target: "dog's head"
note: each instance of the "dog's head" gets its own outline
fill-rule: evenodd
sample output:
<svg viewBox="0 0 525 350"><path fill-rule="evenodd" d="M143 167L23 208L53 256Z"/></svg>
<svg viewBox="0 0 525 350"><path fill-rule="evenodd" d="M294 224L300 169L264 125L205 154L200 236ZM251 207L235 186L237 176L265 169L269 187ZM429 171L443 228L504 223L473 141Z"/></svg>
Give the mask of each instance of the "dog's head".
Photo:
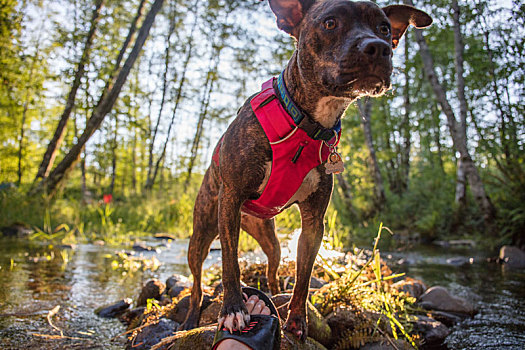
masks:
<svg viewBox="0 0 525 350"><path fill-rule="evenodd" d="M394 5L381 8L369 1L354 2L346 0L269 0L270 6L277 17L277 24L279 28L293 36L297 41L296 61L302 78L309 81L322 95L349 98L355 98L367 95L374 96L381 95L390 88L390 78L392 71L392 54L409 25L421 28L429 26L432 22L431 16L422 11L408 5Z"/></svg>

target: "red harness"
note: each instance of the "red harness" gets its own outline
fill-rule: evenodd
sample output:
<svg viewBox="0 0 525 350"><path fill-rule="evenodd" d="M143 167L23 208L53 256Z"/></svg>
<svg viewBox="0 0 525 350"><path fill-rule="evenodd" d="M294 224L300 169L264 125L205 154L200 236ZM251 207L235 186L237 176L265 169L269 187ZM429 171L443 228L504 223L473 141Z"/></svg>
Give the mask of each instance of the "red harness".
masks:
<svg viewBox="0 0 525 350"><path fill-rule="evenodd" d="M269 141L272 151L272 165L270 177L260 197L256 200L246 200L241 208L242 212L264 219L272 218L284 210L285 206L300 187L305 177L311 170L326 161L330 153L329 148L324 141L311 139L304 130L296 126L293 119L282 106L273 87L274 77L262 85L262 91L251 100L251 106ZM219 166L219 153L222 142L221 138L214 152L213 161ZM333 139L328 143L333 146L337 145L339 137Z"/></svg>

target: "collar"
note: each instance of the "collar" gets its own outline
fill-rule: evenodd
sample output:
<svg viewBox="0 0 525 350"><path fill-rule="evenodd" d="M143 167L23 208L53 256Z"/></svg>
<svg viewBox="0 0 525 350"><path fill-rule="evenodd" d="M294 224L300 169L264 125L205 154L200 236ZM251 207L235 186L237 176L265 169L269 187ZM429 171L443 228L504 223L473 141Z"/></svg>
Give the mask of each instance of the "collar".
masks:
<svg viewBox="0 0 525 350"><path fill-rule="evenodd" d="M287 112L292 118L297 126L305 131L310 138L317 140L329 141L339 134L341 128L341 119L339 119L336 125L332 128L325 128L319 123L313 120L310 116L305 113L295 104L287 91L283 76L284 70L277 79L277 89L279 92L280 98Z"/></svg>

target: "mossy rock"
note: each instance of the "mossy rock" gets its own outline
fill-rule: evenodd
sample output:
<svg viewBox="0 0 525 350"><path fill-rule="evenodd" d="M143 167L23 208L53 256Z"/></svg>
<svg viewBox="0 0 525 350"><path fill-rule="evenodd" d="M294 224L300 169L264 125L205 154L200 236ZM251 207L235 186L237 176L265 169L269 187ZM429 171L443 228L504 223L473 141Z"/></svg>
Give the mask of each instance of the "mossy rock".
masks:
<svg viewBox="0 0 525 350"><path fill-rule="evenodd" d="M153 347L152 350L208 350L211 348L216 330L216 326L207 326L188 331L178 332L173 336L166 338L161 342ZM281 350L328 350L324 346L313 339L309 338L303 343L291 336L281 337Z"/></svg>

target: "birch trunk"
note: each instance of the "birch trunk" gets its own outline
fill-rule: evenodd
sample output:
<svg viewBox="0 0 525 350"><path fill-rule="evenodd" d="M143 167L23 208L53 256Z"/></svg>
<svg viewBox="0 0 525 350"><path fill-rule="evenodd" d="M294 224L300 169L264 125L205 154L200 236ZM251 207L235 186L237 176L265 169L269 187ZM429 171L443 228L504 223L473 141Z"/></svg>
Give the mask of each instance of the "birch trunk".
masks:
<svg viewBox="0 0 525 350"><path fill-rule="evenodd" d="M383 181L376 155L376 154L371 127L371 112L372 104L371 100L367 100L364 104L360 100L357 102L361 117L361 124L363 128L366 144L369 150L369 160L374 180L375 207L379 210L382 208L385 202L386 198Z"/></svg>
<svg viewBox="0 0 525 350"><path fill-rule="evenodd" d="M448 125L455 149L460 153L461 160L465 167L467 178L471 186L471 190L475 199L481 210L486 224L489 231L493 231L493 226L495 219L495 209L485 191L484 186L478 171L472 159L468 150L466 138L461 125L457 121L455 114L446 96L446 92L438 79L435 71L433 59L425 39L421 31L416 29L415 33L424 66L425 73L430 81L431 85L444 114L446 115ZM413 5L412 0L404 0L406 4Z"/></svg>
<svg viewBox="0 0 525 350"><path fill-rule="evenodd" d="M102 96L100 102L95 108L91 117L87 123L86 128L78 140L65 157L49 175L49 177L40 182L38 186L34 192L46 191L51 197L55 194L58 186L64 182L67 174L71 171L78 161L81 152L85 144L99 127L105 117L111 110L126 80L133 65L137 59L148 36L149 32L157 14L161 8L164 0L155 0L148 13L140 30L133 48L121 69L116 77L114 85L111 85L106 95Z"/></svg>
<svg viewBox="0 0 525 350"><path fill-rule="evenodd" d="M74 107L77 92L81 84L81 80L84 75L86 66L89 59L89 55L93 42L100 17L101 10L106 0L96 0L90 23L90 28L87 34L82 55L79 62L70 91L67 98L65 107L61 116L54 134L48 145L41 164L40 165L34 181L36 183L40 178L44 178L48 176L64 137L67 124Z"/></svg>

